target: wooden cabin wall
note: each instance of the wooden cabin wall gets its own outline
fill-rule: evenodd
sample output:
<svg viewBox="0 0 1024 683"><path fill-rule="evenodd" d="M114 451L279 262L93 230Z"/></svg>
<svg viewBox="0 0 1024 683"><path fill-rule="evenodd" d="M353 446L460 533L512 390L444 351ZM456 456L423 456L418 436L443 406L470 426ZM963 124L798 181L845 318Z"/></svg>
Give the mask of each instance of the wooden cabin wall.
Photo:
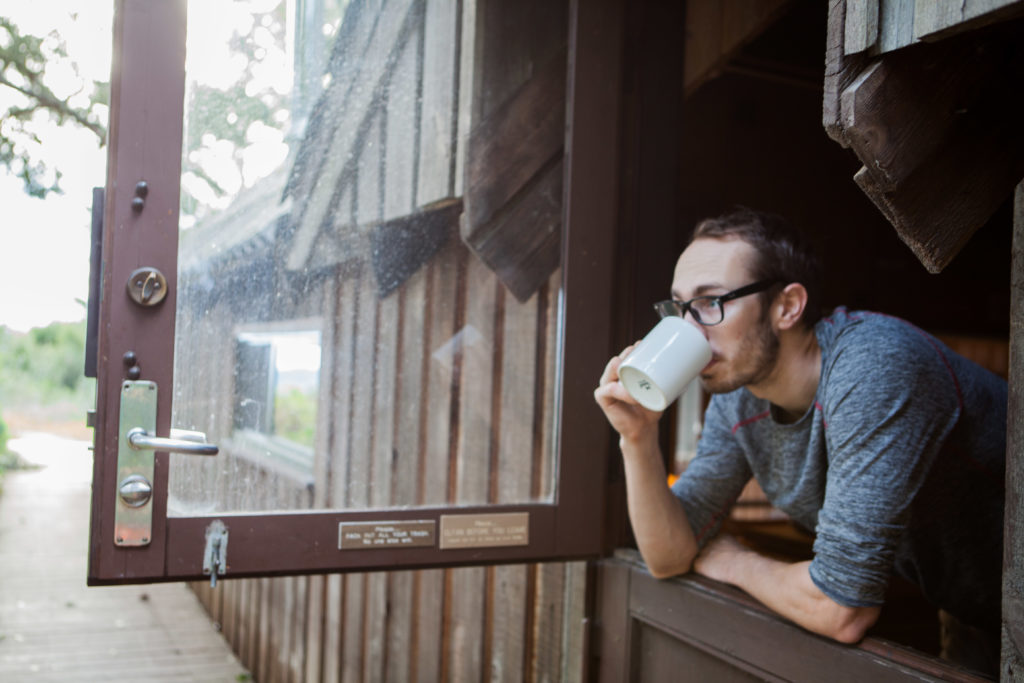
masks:
<svg viewBox="0 0 1024 683"><path fill-rule="evenodd" d="M292 192L307 192L312 206L329 208L322 223L310 222L310 212L274 232L275 271L261 284L295 305L287 315L281 309L253 310L252 321L280 321L284 315L321 320L323 359L312 484L226 451L212 467L228 467L246 486L222 478L217 494L230 510L301 509L376 509L392 506L550 501L557 464L554 449L559 271L526 302L519 302L457 236L392 292L383 295L369 254L352 252L352 245L366 245L375 226L462 191L463 143L475 118L486 114L530 76L532 64L522 52L547 35L501 27L518 4L470 2L425 4L419 17L412 3L385 5L409 27L406 43L392 46L352 38L366 52L393 50L378 60L391 65L383 91L401 100L346 113L338 129L365 131L359 139L346 142L359 160L342 169L328 161L324 171L292 179ZM582 632L585 574L582 562L221 580L215 589L201 582L192 587L257 681L476 681L577 680L582 674ZM178 331L196 351L182 353L182 365L214 347L217 363L189 374L190 421L213 421L230 434L232 422L233 315L254 292L235 287L207 307L209 315ZM548 3L537 2L512 25L552 12ZM521 55L509 69L500 56L509 49ZM384 19L375 30L382 35L400 35Z"/></svg>

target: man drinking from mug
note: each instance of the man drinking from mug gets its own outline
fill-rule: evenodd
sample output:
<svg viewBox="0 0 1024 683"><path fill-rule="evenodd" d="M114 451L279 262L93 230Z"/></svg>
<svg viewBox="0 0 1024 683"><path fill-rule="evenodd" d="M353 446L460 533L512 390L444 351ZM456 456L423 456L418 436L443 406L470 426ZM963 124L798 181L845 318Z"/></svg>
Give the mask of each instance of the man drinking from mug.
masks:
<svg viewBox="0 0 1024 683"><path fill-rule="evenodd" d="M776 612L810 630L847 643L858 642L878 618L892 571L915 583L938 609L952 643L946 655L990 672L998 665L1007 387L1005 381L951 351L934 337L894 317L839 308L823 319L819 311L818 264L805 239L780 217L744 209L700 223L675 268L670 300L655 305L661 315L679 315L699 328L711 344L712 358L699 374L703 387L712 394L696 456L672 488L668 488L657 436L658 413L640 407L618 380L618 366L632 347L609 361L594 397L619 435L626 476L629 515L641 553L653 576L666 577L691 571L741 587ZM722 521L749 478L755 477L773 505L816 534L811 561L790 563L762 556L719 532ZM963 632L983 642L964 646Z"/></svg>

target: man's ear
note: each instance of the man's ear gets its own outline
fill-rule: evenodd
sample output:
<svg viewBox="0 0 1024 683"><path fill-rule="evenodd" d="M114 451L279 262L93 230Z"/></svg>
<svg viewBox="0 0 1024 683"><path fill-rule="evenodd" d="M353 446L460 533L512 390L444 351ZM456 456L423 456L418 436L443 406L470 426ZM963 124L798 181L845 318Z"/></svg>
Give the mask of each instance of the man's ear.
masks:
<svg viewBox="0 0 1024 683"><path fill-rule="evenodd" d="M799 283L790 283L776 297L773 304L777 329L784 330L791 329L797 325L807 304L808 295L805 287Z"/></svg>

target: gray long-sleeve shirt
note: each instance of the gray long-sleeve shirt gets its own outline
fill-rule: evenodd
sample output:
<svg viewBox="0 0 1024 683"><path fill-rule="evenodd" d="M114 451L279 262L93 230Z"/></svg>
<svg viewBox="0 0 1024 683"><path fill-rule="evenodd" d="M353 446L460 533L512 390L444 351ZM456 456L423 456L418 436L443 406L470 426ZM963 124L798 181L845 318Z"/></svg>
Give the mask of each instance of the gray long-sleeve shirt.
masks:
<svg viewBox="0 0 1024 683"><path fill-rule="evenodd" d="M712 397L696 457L672 489L683 505L701 548L718 531L722 519L751 475L756 478L773 505L816 534L810 576L818 588L835 601L846 606L881 606L892 570L918 585L929 600L966 622L993 629L999 623L1007 390L1006 381L955 353L933 337L902 320L875 313L837 310L814 327L821 350L821 375L814 403L796 423L783 424L775 419L772 406L744 389Z"/></svg>

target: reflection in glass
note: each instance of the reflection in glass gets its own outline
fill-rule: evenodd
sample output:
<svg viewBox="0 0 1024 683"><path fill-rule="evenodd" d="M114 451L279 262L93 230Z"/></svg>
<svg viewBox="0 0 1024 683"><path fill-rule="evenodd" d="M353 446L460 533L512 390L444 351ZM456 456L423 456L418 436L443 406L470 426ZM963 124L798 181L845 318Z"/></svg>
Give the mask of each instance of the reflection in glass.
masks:
<svg viewBox="0 0 1024 683"><path fill-rule="evenodd" d="M312 465L318 396L320 363L320 335L318 331L285 331L281 332L248 332L237 335L234 405L234 438L245 436L252 442L259 437L265 439L268 452L281 452L283 458L295 453L294 460L312 470Z"/></svg>
<svg viewBox="0 0 1024 683"><path fill-rule="evenodd" d="M472 26L456 11L474 3L371 2L364 0L192 0L189 9L179 251L173 425L205 432L222 450L216 458L171 457L170 514L551 501L554 477L559 288L557 261L536 268L524 244L526 278L512 266L501 269L480 255L524 231L500 206L491 212L509 224L474 232L477 247L461 239L465 189L503 177L466 159L473 125L536 73L527 60L502 83L491 79L482 95L471 92L480 64L473 53ZM539 209L557 218L543 229L557 240L561 165L543 162ZM544 58L548 73L564 74L564 64ZM535 223L536 210L521 214Z"/></svg>

